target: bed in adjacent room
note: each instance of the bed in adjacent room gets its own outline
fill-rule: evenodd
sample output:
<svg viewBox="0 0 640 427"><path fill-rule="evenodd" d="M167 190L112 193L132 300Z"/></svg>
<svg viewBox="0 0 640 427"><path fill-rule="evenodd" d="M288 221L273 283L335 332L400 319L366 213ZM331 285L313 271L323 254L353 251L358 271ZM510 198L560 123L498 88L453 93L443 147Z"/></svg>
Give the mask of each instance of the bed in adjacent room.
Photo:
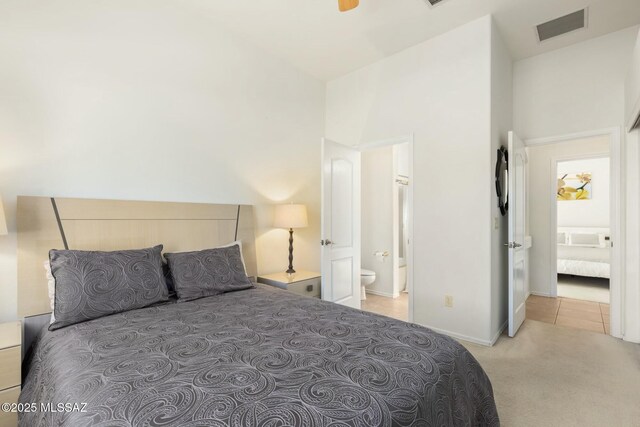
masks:
<svg viewBox="0 0 640 427"><path fill-rule="evenodd" d="M20 253L22 277L33 277L27 266L42 258L42 248L56 244L56 231L71 249L95 248L113 250L116 243L128 242L125 249L146 246L162 237L172 273L178 299L161 297L150 306L126 310L116 303L100 311L82 295L82 305L92 310L56 310L56 323L42 327L25 365L29 369L20 399L20 403L78 403L81 410L66 412L38 411L20 413L20 426L291 426L415 426L426 425L497 426L499 422L490 380L473 356L455 340L416 325L245 281L256 269L251 208L235 206L212 219L212 209L178 206L140 214L148 204L131 206L128 202L98 202L98 209L91 209L92 203L68 199L56 201L21 197L18 210L32 209L21 219L23 233ZM211 222L206 243L217 245L239 239L238 254L226 257L242 269L242 286L236 287L227 273L225 291L208 297L193 290L206 275L194 274L193 257L206 247L200 236L205 222ZM64 289L64 262L71 260L82 268L96 264L75 262L89 254L60 251L50 257L50 267L56 277L56 293ZM19 290L23 298L32 293L28 307L32 315L47 308L46 284L39 282L42 289L27 285ZM153 280L139 268L131 269L147 288ZM47 202L58 208L50 225ZM180 213L183 217L170 228L166 223ZM62 297L56 308L77 299ZM43 240L40 223L49 224ZM149 248L144 256L162 249ZM129 260L132 251L124 251Z"/></svg>
<svg viewBox="0 0 640 427"><path fill-rule="evenodd" d="M610 279L610 248L609 241L610 233L609 229L601 228L572 228L564 227L558 229L557 264L558 274L563 274L587 277L605 278Z"/></svg>

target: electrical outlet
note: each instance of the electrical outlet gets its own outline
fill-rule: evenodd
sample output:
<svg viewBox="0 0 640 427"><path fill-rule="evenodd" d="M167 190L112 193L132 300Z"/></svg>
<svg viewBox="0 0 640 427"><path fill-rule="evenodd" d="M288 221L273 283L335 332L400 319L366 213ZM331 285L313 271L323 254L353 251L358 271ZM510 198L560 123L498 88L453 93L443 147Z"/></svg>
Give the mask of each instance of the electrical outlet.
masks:
<svg viewBox="0 0 640 427"><path fill-rule="evenodd" d="M453 296L447 295L445 295L445 307L453 308Z"/></svg>

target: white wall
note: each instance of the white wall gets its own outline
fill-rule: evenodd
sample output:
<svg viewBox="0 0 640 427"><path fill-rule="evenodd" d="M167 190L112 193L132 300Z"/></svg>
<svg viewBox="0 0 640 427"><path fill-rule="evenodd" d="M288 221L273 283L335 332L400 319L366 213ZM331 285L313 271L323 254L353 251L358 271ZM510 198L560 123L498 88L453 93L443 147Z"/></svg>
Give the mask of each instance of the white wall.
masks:
<svg viewBox="0 0 640 427"><path fill-rule="evenodd" d="M491 341L491 218L493 199L491 140L491 18L487 16L328 83L327 88L326 135L333 140L354 145L366 141L379 140L414 133L414 318L415 322L465 338L486 343ZM444 306L444 295L453 295L454 305L451 309Z"/></svg>
<svg viewBox="0 0 640 427"><path fill-rule="evenodd" d="M508 147L508 132L513 130L513 80L512 59L494 23L491 38L492 43L491 48L491 165L495 165L497 161L497 151L501 146ZM508 240L508 224L507 217L501 215L495 190L495 169L488 176L490 187L491 215L493 220L491 236L491 258L492 266L491 289L491 333L492 341L496 340L508 319L508 279L507 275L508 263L508 252L504 245Z"/></svg>
<svg viewBox="0 0 640 427"><path fill-rule="evenodd" d="M396 171L397 175L408 177L410 174L410 162L411 160L409 143L402 143L395 146Z"/></svg>
<svg viewBox="0 0 640 427"><path fill-rule="evenodd" d="M635 130L627 135L627 147L625 159L627 171L626 200L626 227L627 243L625 248L626 278L624 317L625 315L624 329L625 341L640 342L640 191L637 183L640 183L640 130Z"/></svg>
<svg viewBox="0 0 640 427"><path fill-rule="evenodd" d="M636 185L640 182L640 129L626 134L627 151L625 156L627 171L627 182L626 189L627 201L626 218L627 236L635 236L627 243L626 252L627 277L625 314L627 318L624 331L625 339L636 342L640 342L640 202L640 185ZM632 56L631 65L627 77L625 89L626 105L625 117L628 125L640 112L640 34L639 32Z"/></svg>
<svg viewBox="0 0 640 427"><path fill-rule="evenodd" d="M563 201L557 203L557 221L558 227L585 227L608 228L610 224L610 158L606 157L600 158L575 160L558 163L558 175L582 173L592 173L591 189L591 199L578 201Z"/></svg>
<svg viewBox="0 0 640 427"><path fill-rule="evenodd" d="M317 270L319 266L319 140L323 133L325 85L212 24L201 11L185 9L178 3L159 0L156 9L140 11L133 1L116 0L108 2L59 1L52 3L10 0L3 2L0 17L0 188L7 213L11 235L0 238L0 321L16 318L16 195L28 195L257 204L258 261L260 273L284 270L287 264L287 231L271 229L272 203L291 200L308 204L311 227L296 232L295 268Z"/></svg>
<svg viewBox="0 0 640 427"><path fill-rule="evenodd" d="M632 55L631 64L628 71L625 88L625 116L627 125L631 125L640 113L640 32L638 32Z"/></svg>
<svg viewBox="0 0 640 427"><path fill-rule="evenodd" d="M394 297L398 295L394 288L393 251L394 242L393 227L394 221L393 208L394 164L393 147L389 146L362 152L361 165L361 215L362 219L361 260L362 268L376 272L376 281L366 289L373 293L389 297ZM376 257L373 253L388 251L390 255L384 258Z"/></svg>
<svg viewBox="0 0 640 427"><path fill-rule="evenodd" d="M624 107L625 80L632 51L638 31L638 27L633 27L551 52L515 62L514 67L514 127L522 139L556 136L623 125Z"/></svg>
<svg viewBox="0 0 640 427"><path fill-rule="evenodd" d="M533 147L528 148L529 167L528 185L529 201L529 234L533 240L533 246L529 252L530 292L539 295L551 296L552 277L556 272L556 260L552 258L551 247L556 244L555 235L551 222L551 210L562 204L578 204L587 202L570 202L556 203L552 184L557 180L551 171L552 162L561 159L567 159L573 156L607 155L609 151L609 137L593 137L591 138Z"/></svg>

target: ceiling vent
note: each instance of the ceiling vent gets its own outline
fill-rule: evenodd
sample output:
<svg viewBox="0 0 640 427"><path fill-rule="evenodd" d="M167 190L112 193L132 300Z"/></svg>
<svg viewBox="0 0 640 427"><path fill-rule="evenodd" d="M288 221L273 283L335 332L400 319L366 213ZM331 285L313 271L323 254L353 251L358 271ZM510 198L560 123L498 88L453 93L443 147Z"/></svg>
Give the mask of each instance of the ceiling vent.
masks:
<svg viewBox="0 0 640 427"><path fill-rule="evenodd" d="M540 42L586 27L587 23L587 9L583 9L544 23L537 26L538 37Z"/></svg>
<svg viewBox="0 0 640 427"><path fill-rule="evenodd" d="M432 6L435 6L443 1L444 0L424 0L427 2Z"/></svg>

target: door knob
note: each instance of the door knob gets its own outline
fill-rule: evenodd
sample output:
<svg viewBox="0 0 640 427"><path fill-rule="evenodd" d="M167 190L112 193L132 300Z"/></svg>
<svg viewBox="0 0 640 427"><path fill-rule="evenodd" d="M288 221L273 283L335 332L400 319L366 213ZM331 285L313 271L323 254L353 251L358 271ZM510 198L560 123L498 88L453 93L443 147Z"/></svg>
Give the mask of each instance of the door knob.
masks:
<svg viewBox="0 0 640 427"><path fill-rule="evenodd" d="M325 240L321 240L321 242L320 242L322 246L326 246L331 245L334 243L331 240L327 239Z"/></svg>
<svg viewBox="0 0 640 427"><path fill-rule="evenodd" d="M510 243L505 243L504 245L511 249L522 247L522 245L516 242L508 242Z"/></svg>

